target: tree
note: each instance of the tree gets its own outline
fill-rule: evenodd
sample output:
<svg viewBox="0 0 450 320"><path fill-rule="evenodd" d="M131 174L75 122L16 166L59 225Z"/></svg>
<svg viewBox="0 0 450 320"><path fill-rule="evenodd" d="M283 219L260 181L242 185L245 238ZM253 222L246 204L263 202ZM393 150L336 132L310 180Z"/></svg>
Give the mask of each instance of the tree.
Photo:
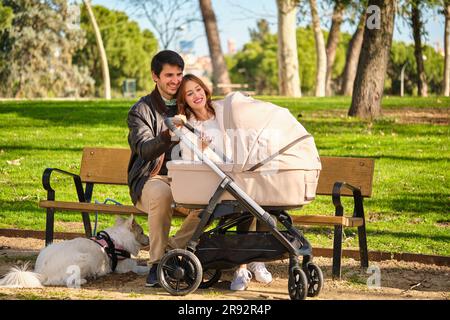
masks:
<svg viewBox="0 0 450 320"><path fill-rule="evenodd" d="M279 87L279 94L284 96L299 97L301 96L299 72L299 68L297 48L296 27L296 9L298 4L298 0L277 0L278 18L278 65Z"/></svg>
<svg viewBox="0 0 450 320"><path fill-rule="evenodd" d="M55 96L83 96L91 93L93 86L93 80L88 75L86 69L80 68L72 63L72 57L75 51L84 45L85 39L83 31L77 26L75 17L71 12L66 0L51 0L39 1L17 0L3 0L3 6L13 9L14 16L10 28L0 33L0 80L2 84L0 90L3 95L8 96L29 98Z"/></svg>
<svg viewBox="0 0 450 320"><path fill-rule="evenodd" d="M381 103L383 95L385 75L392 41L394 27L395 13L397 1L369 0L367 11L366 27L365 28L363 42L358 64L358 69L354 85L351 107L348 112L349 116L356 116L362 118L373 118L378 117L381 113Z"/></svg>
<svg viewBox="0 0 450 320"><path fill-rule="evenodd" d="M11 7L3 6L2 2L0 2L0 43L2 47L6 44L1 39L6 40L6 38L4 35L3 31L11 27L11 25L13 17L13 11ZM7 68L4 68L8 65L8 61L4 59L0 59L0 71ZM0 89L0 95L1 93L2 89L1 91ZM0 52L2 51L0 48Z"/></svg>
<svg viewBox="0 0 450 320"><path fill-rule="evenodd" d="M230 76L233 83L245 83L250 84L257 94L273 95L278 93L278 76L277 72L278 68L277 55L277 39L276 35L270 34L264 26L266 24L258 22L257 26L257 30L250 30L252 41L244 45L242 49L233 56L228 56L227 60L230 72Z"/></svg>
<svg viewBox="0 0 450 320"><path fill-rule="evenodd" d="M8 28L12 25L11 24L13 17L13 12L12 8L3 6L3 5L0 1L0 32L7 28Z"/></svg>
<svg viewBox="0 0 450 320"><path fill-rule="evenodd" d="M360 17L359 22L353 35L350 41L347 49L346 58L346 62L342 78L342 87L341 94L348 96L351 96L353 92L354 80L355 80L358 63L361 49L363 41L365 21L366 21L366 14L367 13L363 12Z"/></svg>
<svg viewBox="0 0 450 320"><path fill-rule="evenodd" d="M443 92L444 96L450 96L450 0L444 0L444 9L445 21L444 50L445 54L444 55L445 59L444 70L444 81Z"/></svg>
<svg viewBox="0 0 450 320"><path fill-rule="evenodd" d="M278 69L277 52L278 48L277 41L277 35L269 32L258 23L258 30L250 29L252 41L245 44L242 49L232 56L227 56L227 62L229 67L231 79L233 83L246 83L250 84L257 94L263 94L272 95L278 93ZM306 95L314 95L316 71L316 55L314 33L310 26L297 28L296 32L298 60L303 62L299 65L299 78L302 79L301 86L301 91ZM350 41L351 35L345 32L341 34L341 40L338 45L336 51L336 58L333 67L333 77L337 78L343 73L345 62L345 54L348 43Z"/></svg>
<svg viewBox="0 0 450 320"><path fill-rule="evenodd" d="M192 0L154 0L150 1L146 0L128 0L129 3L140 12L139 16L145 17L150 24L155 34L159 40L161 47L165 50L173 47L179 33L181 31L189 25L200 20L196 6L196 2Z"/></svg>
<svg viewBox="0 0 450 320"><path fill-rule="evenodd" d="M270 33L269 24L267 20L265 19L259 19L257 22L257 28L255 29L249 28L249 32L251 41L257 41L261 42L264 41L265 37Z"/></svg>
<svg viewBox="0 0 450 320"><path fill-rule="evenodd" d="M103 79L104 95L105 99L110 100L111 98L111 92L110 77L107 57L105 51L101 34L93 11L89 0L83 0L89 16L89 18L93 28L97 45L98 50L101 63Z"/></svg>
<svg viewBox="0 0 450 320"><path fill-rule="evenodd" d="M105 50L108 56L108 67L110 75L111 87L114 92L121 92L123 81L128 78L132 78L136 80L136 89L140 91L149 91L152 84L149 65L151 57L158 51L158 43L153 33L148 30L141 30L137 22L131 21L126 13L108 9L102 6L93 6L92 9L98 23ZM74 60L78 65L82 65L87 67L96 84L96 94L100 96L104 93L102 69L95 34L86 7L82 5L80 21L81 27L86 33L86 45L75 53Z"/></svg>
<svg viewBox="0 0 450 320"><path fill-rule="evenodd" d="M421 36L423 32L423 24L421 14L422 7L418 0L413 0L410 2L411 8L411 24L412 28L415 47L415 55L417 67L418 74L417 81L418 91L420 96L428 96L428 88L427 84L425 71L424 67L424 63L422 43Z"/></svg>
<svg viewBox="0 0 450 320"><path fill-rule="evenodd" d="M332 95L332 90L331 86L332 78L333 65L335 60L336 54L336 50L339 42L340 34L340 28L343 21L343 16L346 4L344 0L334 0L334 7L332 17L332 21L330 29L328 36L326 47L327 64L326 77L326 95L328 96Z"/></svg>
<svg viewBox="0 0 450 320"><path fill-rule="evenodd" d="M414 43L408 44L401 42L393 41L390 53L390 59L386 73L385 89L385 93L396 95L399 94L401 85L400 76L402 68L406 66L404 70L404 92L413 95L417 95L417 66L415 62ZM444 67L444 57L431 46L427 45L423 45L423 53L427 58L427 62L425 65L425 71L429 92L439 94L442 92L442 83Z"/></svg>
<svg viewBox="0 0 450 320"><path fill-rule="evenodd" d="M213 67L213 77L214 91L220 94L226 94L232 90L228 85L230 84L230 80L225 60L222 52L216 18L212 7L211 0L199 0L200 7L204 23L206 33L208 41L208 45ZM219 87L219 83L225 86L223 87Z"/></svg>
<svg viewBox="0 0 450 320"><path fill-rule="evenodd" d="M316 53L316 61L317 65L316 76L316 81L315 96L320 97L325 96L326 90L326 84L327 62L327 56L324 38L322 30L320 24L320 19L317 8L317 0L309 0L311 10L313 30L314 30Z"/></svg>

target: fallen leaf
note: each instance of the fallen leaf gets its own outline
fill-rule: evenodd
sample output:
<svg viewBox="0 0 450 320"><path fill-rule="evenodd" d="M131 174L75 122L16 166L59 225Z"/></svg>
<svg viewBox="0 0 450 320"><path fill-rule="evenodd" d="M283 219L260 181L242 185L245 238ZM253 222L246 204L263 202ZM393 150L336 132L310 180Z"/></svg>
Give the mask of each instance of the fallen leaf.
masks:
<svg viewBox="0 0 450 320"><path fill-rule="evenodd" d="M21 165L20 161L24 158L18 158L20 159L10 160L12 161L8 160L7 159L7 163L10 165L14 165L19 166Z"/></svg>

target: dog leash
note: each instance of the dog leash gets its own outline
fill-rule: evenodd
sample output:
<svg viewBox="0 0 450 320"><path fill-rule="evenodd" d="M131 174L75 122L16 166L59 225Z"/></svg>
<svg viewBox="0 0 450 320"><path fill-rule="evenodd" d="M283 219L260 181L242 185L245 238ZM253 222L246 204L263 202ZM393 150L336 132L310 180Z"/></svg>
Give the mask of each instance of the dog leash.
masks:
<svg viewBox="0 0 450 320"><path fill-rule="evenodd" d="M94 200L95 204L103 204L107 204L108 201L112 202L117 205L122 205L121 203L115 200L110 198L106 198L104 202L102 203L100 201L96 200ZM93 234L95 235L96 233L98 221L98 211L96 211L95 214L95 218L94 229Z"/></svg>

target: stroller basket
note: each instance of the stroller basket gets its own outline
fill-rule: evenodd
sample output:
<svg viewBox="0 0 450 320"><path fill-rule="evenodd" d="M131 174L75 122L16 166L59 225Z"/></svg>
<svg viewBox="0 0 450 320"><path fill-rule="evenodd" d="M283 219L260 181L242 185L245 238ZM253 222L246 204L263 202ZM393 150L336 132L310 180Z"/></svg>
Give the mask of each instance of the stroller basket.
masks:
<svg viewBox="0 0 450 320"><path fill-rule="evenodd" d="M269 232L233 232L229 231L224 234L215 234L204 233L201 237L195 253L201 262L205 269L229 269L241 264L249 263L255 261L265 262L289 258L289 252L284 245ZM290 241L295 248L302 248L302 243L287 232L283 231L281 233Z"/></svg>

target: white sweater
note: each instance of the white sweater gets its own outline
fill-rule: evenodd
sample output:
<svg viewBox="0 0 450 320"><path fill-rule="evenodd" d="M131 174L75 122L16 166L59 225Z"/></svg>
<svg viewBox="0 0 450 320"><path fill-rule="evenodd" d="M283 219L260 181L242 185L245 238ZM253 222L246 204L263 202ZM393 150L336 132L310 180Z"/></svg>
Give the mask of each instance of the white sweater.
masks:
<svg viewBox="0 0 450 320"><path fill-rule="evenodd" d="M218 163L222 163L225 161L214 152L217 151L221 154L225 154L224 141L223 135L218 123L216 117L203 121L197 121L195 117L191 117L188 121L194 128L203 133L208 137L212 139L211 144L202 151L203 155L207 157L212 161ZM184 144L180 142L181 151L181 155L183 160L200 161L196 154L195 154ZM193 133L184 127L183 127L182 131L189 140L196 146L197 146L201 152L201 143L199 138Z"/></svg>

